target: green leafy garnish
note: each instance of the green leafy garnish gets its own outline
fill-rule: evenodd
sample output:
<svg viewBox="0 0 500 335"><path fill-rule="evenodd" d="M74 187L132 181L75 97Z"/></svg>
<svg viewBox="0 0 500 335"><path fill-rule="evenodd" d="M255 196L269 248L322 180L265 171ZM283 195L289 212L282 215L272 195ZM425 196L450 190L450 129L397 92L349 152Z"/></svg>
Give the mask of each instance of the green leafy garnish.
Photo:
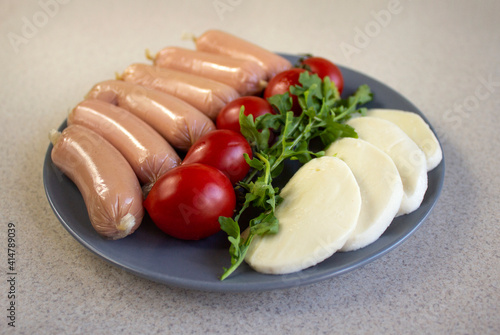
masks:
<svg viewBox="0 0 500 335"><path fill-rule="evenodd" d="M244 106L241 107L239 120L242 133L253 147L253 159L245 154L245 159L252 169L248 176L236 186L245 194L241 208L234 218L219 217L219 222L222 230L227 233L230 246L231 266L223 269L222 281L236 270L243 261L253 238L258 235L274 234L278 232L279 222L275 215L276 208L282 200L279 188L273 186L272 182L281 172L286 160L297 160L303 164L314 158L324 156L324 151L311 150L311 141L317 138L321 141L323 150L334 141L343 137L358 137L354 129L345 123L354 113L365 114L366 108L357 107L372 100L372 94L368 85L361 85L354 94L346 99L341 99L335 84L327 76L322 80L315 74L304 72L299 76L299 85L290 87L290 93L296 96L303 111L298 117L291 111L292 99L289 93L272 96L267 100L277 109L277 114L266 114L258 117L254 120L252 115L244 116ZM241 215L250 207L258 209L260 214L249 221L249 228L242 234L239 222ZM274 144L270 145L269 140L271 132L280 134Z"/></svg>

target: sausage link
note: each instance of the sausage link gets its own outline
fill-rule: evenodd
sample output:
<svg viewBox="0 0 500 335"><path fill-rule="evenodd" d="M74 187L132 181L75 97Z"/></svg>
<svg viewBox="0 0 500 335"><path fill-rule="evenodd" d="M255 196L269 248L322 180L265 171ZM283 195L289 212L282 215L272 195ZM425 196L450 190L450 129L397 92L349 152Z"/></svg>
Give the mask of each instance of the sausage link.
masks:
<svg viewBox="0 0 500 335"><path fill-rule="evenodd" d="M288 69L292 68L291 62L284 58L257 45L225 32L217 30L208 30L195 40L197 50L207 52L225 55L240 59L253 61L259 64L266 73L266 80L269 80L277 74Z"/></svg>
<svg viewBox="0 0 500 335"><path fill-rule="evenodd" d="M127 67L121 76L122 80L135 83L149 88L158 90L175 96L187 102L209 117L214 120L220 111L226 104L239 97L238 92L233 88L225 84L206 78L184 72L161 68L145 64L136 63Z"/></svg>
<svg viewBox="0 0 500 335"><path fill-rule="evenodd" d="M154 60L154 64L159 67L177 70L186 72L204 77L224 83L234 88L241 95L251 95L256 94L262 91L266 84L266 75L264 71L256 62L252 61L238 59L223 55L192 50L176 47L167 47L158 52Z"/></svg>
<svg viewBox="0 0 500 335"><path fill-rule="evenodd" d="M136 84L119 80L110 80L96 84L87 95L87 99L99 99L119 106L131 112L144 121L157 131L174 147L181 150L187 150L197 139L210 131L214 130L215 126L211 119L195 108L184 101L171 95L159 91L146 88Z"/></svg>
<svg viewBox="0 0 500 335"><path fill-rule="evenodd" d="M51 153L51 157L54 164L75 183L82 195L93 227L101 235L110 239L119 239L131 234L138 228L144 216L143 197L139 182L134 172L128 163L118 150L102 137L93 131L78 125L70 125L60 133L53 131L50 136L54 145Z"/></svg>
<svg viewBox="0 0 500 335"><path fill-rule="evenodd" d="M94 99L81 101L68 115L68 125L77 124L93 130L113 145L125 158L129 163L145 189L149 190L159 177L172 168L180 164L180 159L178 155L168 142L151 127L136 116L124 109L104 101Z"/></svg>

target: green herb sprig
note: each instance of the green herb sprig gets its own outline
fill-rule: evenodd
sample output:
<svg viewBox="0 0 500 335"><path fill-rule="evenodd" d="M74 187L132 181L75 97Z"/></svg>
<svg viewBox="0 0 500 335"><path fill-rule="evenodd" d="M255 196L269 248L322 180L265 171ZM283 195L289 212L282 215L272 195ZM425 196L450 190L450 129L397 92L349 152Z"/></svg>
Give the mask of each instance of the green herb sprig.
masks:
<svg viewBox="0 0 500 335"><path fill-rule="evenodd" d="M272 185L272 181L282 172L285 160L297 160L303 164L314 158L324 156L324 151L311 151L311 140L319 137L324 149L340 137L358 137L354 129L345 123L354 113L366 114L366 108L358 107L372 100L372 94L368 85L361 85L354 94L346 99L341 99L335 84L327 77L322 80L315 74L304 72L299 76L299 85L290 87L290 93L297 96L303 112L297 117L291 110L292 99L289 93L273 96L267 100L277 109L277 114L266 114L258 117L254 120L252 115L245 116L243 105L240 111L239 119L242 133L253 147L253 159L245 154L245 159L252 169L250 174L236 186L244 191L244 203L234 218L219 217L219 222L222 230L227 233L230 246L231 266L225 269L220 279L223 280L233 273L243 261L253 238L258 235L274 234L278 232L279 222L275 215L276 208L282 200L279 194L279 188ZM249 221L248 231L242 235L239 223L241 215L250 207L260 209L260 214ZM269 141L271 133L279 133L278 139L270 146Z"/></svg>

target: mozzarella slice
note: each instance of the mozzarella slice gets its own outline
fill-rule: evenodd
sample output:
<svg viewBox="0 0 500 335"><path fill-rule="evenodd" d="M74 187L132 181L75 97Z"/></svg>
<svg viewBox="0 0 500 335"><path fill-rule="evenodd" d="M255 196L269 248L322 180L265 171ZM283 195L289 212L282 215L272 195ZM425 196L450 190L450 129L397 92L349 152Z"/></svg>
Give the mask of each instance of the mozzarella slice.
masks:
<svg viewBox="0 0 500 335"><path fill-rule="evenodd" d="M350 120L346 123L354 128L360 138L376 146L390 156L397 168L402 180L404 192L402 201L397 215L401 215L411 213L419 207L425 194L427 187L427 169L425 156L421 149L406 134L403 130L393 123L384 119L366 116Z"/></svg>
<svg viewBox="0 0 500 335"><path fill-rule="evenodd" d="M403 185L396 166L390 157L377 147L361 139L343 138L333 143L326 151L326 155L337 157L344 161L352 171L360 189L361 197L361 208L359 217L355 228L340 251L350 251L365 247L378 239L392 222L400 207L403 196Z"/></svg>
<svg viewBox="0 0 500 335"><path fill-rule="evenodd" d="M361 204L361 198L360 191L353 174L346 164L341 159L325 156L310 161L301 167L282 190L280 194L284 200L276 209L276 216L279 221L279 233L255 237L251 243L245 259L248 264L258 272L273 274L285 274L295 272L313 266L329 257L344 245L349 235L353 231L359 216Z"/></svg>
<svg viewBox="0 0 500 335"><path fill-rule="evenodd" d="M394 123L402 129L420 148L424 153L426 157L427 167L427 172L433 169L442 161L442 151L439 143L435 135L423 118L415 113L405 111L388 109L372 109L367 112L367 116L370 116L384 119Z"/></svg>

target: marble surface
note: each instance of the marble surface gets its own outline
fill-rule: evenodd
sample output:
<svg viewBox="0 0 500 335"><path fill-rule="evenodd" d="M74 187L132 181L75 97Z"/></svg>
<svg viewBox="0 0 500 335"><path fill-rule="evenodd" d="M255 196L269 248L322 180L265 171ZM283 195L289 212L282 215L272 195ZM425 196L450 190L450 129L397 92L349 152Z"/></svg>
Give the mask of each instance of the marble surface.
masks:
<svg viewBox="0 0 500 335"><path fill-rule="evenodd" d="M500 232L499 217L500 35L500 1L320 1L314 2L229 0L193 1L96 1L70 0L1 1L0 6L0 111L1 115L0 292L0 334L211 334L215 333L282 334L496 334L500 332ZM383 257L355 271L311 285L259 293L214 293L181 289L152 282L119 269L99 259L72 238L55 217L45 197L42 179L42 163L48 144L47 132L61 123L69 111L97 81L110 78L131 63L144 60L144 49L156 50L169 45L192 47L190 42L180 39L184 32L199 34L209 28L223 29L277 52L317 54L372 76L400 92L425 113L442 141L446 164L445 185L437 205L421 228L400 246ZM8 223L15 224L16 274L14 287L8 282ZM9 293L15 289L15 328L9 326Z"/></svg>

